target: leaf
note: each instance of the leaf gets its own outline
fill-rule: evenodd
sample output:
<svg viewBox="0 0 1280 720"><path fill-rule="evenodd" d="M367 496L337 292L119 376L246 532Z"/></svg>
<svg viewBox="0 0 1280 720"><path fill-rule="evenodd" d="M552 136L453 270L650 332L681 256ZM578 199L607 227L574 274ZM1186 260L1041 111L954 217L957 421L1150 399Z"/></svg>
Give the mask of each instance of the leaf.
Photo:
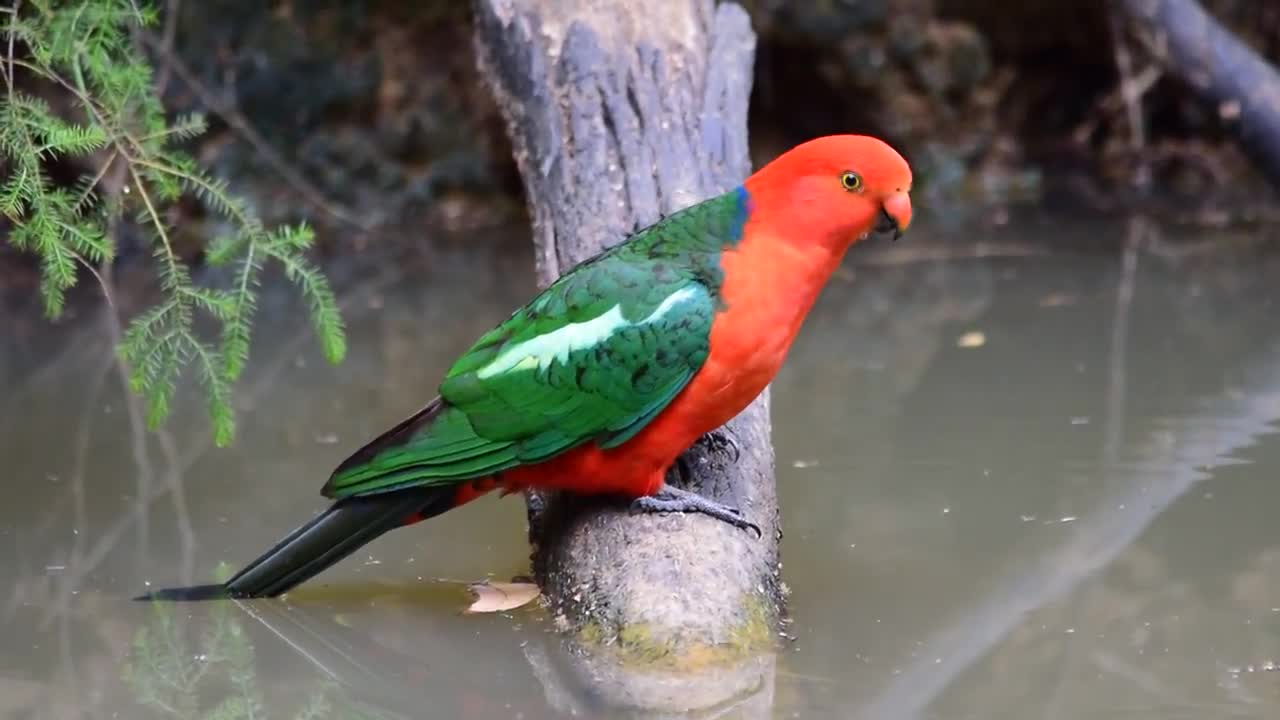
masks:
<svg viewBox="0 0 1280 720"><path fill-rule="evenodd" d="M536 584L525 582L499 582L486 581L471 584L467 587L475 597L471 605L464 611L468 614L502 612L511 610L524 606L539 597L540 589Z"/></svg>

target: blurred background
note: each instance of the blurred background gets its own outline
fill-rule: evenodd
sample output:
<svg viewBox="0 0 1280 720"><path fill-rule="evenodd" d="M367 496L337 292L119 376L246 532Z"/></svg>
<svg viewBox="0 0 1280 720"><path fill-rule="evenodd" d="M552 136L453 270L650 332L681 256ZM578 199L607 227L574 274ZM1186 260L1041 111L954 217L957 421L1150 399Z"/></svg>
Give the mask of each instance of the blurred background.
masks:
<svg viewBox="0 0 1280 720"><path fill-rule="evenodd" d="M1280 486L1280 353L1277 167L1280 127L1266 98L1280 96L1280 3L1239 0L1171 1L1164 34L1203 29L1202 10L1240 53L1232 88L1185 66L1131 1L748 0L758 40L748 127L755 166L815 134L862 131L888 138L914 165L916 222L902 242L857 247L826 291L774 386L773 413L790 619L767 684L702 717L911 718L1272 718L1280 714ZM150 26L128 30L167 118L203 112L209 127L179 146L269 226L306 220L316 237L305 255L326 278L346 325L346 359L333 365L312 331L313 296L299 296L276 266L262 273L248 363L234 384L235 443L216 449L197 372L182 375L166 421L153 430L116 352L128 322L162 298L152 235L119 226L113 261L93 266L113 290L111 306L85 270L55 322L42 309L40 252L0 243L0 716L19 718L671 717L651 709L603 707L591 687L564 681L554 621L535 605L494 615L462 615L468 581L509 579L529 570L522 503L494 498L378 541L282 607L191 606L162 611L127 600L149 586L208 580L222 562L237 567L323 505L317 491L336 461L428 400L453 356L534 292L532 243L520 181L497 106L475 67L470 3L454 0L167 0ZM228 222L199 192L180 192L164 207L162 223L197 285L225 286L229 272L206 261ZM74 117L74 94L20 70L5 77L64 117ZM102 164L101 153L50 159L51 186L71 188ZM5 214L0 235L11 240L20 214ZM6 183L21 169L10 154L0 168ZM9 18L58 2L6 7Z"/></svg>
<svg viewBox="0 0 1280 720"><path fill-rule="evenodd" d="M1030 0L1011 4L973 0L752 0L745 3L759 37L749 117L752 155L757 166L795 143L825 133L855 131L882 135L908 155L927 200L919 202L924 213L972 213L979 220L999 220L1008 206L1049 204L1078 214L1160 207L1172 219L1221 224L1274 218L1273 196L1231 132L1241 108L1213 103L1163 63L1116 2ZM158 90L169 113L206 112L211 127L190 148L201 163L249 198L268 222L306 217L314 224L333 225L336 218L312 201L350 212L366 225L452 228L517 221L522 210L519 181L497 107L475 68L469 3L460 1L326 0L179 2L149 32ZM1265 60L1280 49L1280 7L1243 0L1204 0L1203 8ZM347 252L377 240L347 232L330 232L319 241L333 252ZM194 202L180 218L183 231L199 235L200 210ZM1266 91L1261 75L1253 87Z"/></svg>

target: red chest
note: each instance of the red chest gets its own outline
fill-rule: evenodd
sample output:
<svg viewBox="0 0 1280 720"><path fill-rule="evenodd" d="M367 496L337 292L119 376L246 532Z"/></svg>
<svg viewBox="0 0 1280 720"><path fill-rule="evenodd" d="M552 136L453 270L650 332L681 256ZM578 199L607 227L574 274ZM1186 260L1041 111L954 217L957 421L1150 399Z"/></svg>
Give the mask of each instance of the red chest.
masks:
<svg viewBox="0 0 1280 720"><path fill-rule="evenodd" d="M504 483L510 490L528 486L586 492L602 492L641 495L656 491L667 468L702 435L717 428L738 414L765 389L779 370L804 319L839 258L820 248L800 248L755 232L721 259L725 280L720 292L726 308L717 315L712 328L709 357L690 383L652 423L625 445L608 451L589 444L542 464L518 468L504 475Z"/></svg>
<svg viewBox="0 0 1280 720"><path fill-rule="evenodd" d="M720 292L725 308L717 315L712 328L709 357L686 388L638 439L654 442L668 463L707 431L715 430L740 412L764 390L778 372L807 313L840 258L819 247L803 247L775 240L760 232L750 233L737 248L725 252L721 260L725 279Z"/></svg>

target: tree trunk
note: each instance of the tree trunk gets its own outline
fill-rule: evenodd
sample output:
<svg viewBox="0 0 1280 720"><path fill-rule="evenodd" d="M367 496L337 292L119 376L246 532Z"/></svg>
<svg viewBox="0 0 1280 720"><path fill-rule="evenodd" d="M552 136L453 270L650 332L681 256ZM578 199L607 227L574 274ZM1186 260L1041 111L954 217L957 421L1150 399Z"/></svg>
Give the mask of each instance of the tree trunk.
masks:
<svg viewBox="0 0 1280 720"><path fill-rule="evenodd" d="M1207 13L1196 0L1122 0L1120 6L1167 67L1230 121L1230 126L1256 166L1274 185L1280 185L1280 73L1246 44Z"/></svg>
<svg viewBox="0 0 1280 720"><path fill-rule="evenodd" d="M745 130L755 41L747 13L736 4L696 0L641 0L617 4L594 0L476 0L476 44L481 69L497 98L508 126L533 222L538 282L544 286L576 264L668 214L740 184L750 171ZM535 572L558 622L586 652L575 656L576 672L610 703L674 710L710 706L747 687L771 687L772 661L762 666L757 651L772 645L780 613L777 507L766 393L727 426L741 453L703 443L685 455L694 476L690 489L740 508L762 530L763 537L699 515L632 515L616 500L532 496L528 503ZM720 669L715 673L688 673L691 667L711 661Z"/></svg>

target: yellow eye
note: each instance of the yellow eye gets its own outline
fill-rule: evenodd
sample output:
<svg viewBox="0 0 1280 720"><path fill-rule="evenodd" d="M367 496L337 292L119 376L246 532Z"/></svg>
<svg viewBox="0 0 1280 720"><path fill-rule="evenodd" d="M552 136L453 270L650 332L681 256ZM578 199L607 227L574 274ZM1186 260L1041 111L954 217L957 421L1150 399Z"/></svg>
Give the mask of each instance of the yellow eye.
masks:
<svg viewBox="0 0 1280 720"><path fill-rule="evenodd" d="M857 173L850 171L844 171L840 177L840 181L843 188L847 191L859 191L862 187L862 178Z"/></svg>

